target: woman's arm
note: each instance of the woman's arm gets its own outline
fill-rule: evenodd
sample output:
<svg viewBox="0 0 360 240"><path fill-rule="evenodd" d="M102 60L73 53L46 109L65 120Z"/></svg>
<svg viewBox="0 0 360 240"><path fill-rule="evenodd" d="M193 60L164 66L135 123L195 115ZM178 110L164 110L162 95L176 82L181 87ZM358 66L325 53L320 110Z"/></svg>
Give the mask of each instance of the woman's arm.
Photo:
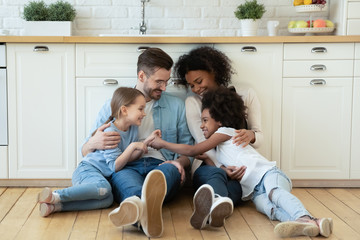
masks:
<svg viewBox="0 0 360 240"><path fill-rule="evenodd" d="M150 143L150 146L157 149L161 148L165 148L176 153L188 156L195 156L203 153L209 150L214 148L220 143L230 139L232 137L230 136L225 134L219 133L214 133L211 137L204 141L195 145L178 144L167 142L158 137L154 137L156 138Z"/></svg>

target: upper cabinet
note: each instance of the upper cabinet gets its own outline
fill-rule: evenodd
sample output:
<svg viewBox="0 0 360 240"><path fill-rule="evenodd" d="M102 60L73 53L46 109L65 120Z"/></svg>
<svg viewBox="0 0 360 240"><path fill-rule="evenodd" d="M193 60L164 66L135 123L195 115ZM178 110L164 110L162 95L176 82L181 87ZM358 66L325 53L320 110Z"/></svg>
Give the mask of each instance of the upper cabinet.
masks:
<svg viewBox="0 0 360 240"><path fill-rule="evenodd" d="M336 35L360 35L360 0L330 0L330 20L333 20L336 24Z"/></svg>
<svg viewBox="0 0 360 240"><path fill-rule="evenodd" d="M354 43L347 44L284 44L284 61L282 111L281 166L289 177L295 179L349 179L352 101L353 67L353 61Z"/></svg>
<svg viewBox="0 0 360 240"><path fill-rule="evenodd" d="M280 140L281 118L281 94L282 60L282 44L215 44L215 48L224 52L231 60L236 72L232 80L232 84L238 89L251 87L256 92L261 104L261 114L262 126L264 134L264 141L258 151L268 159L279 163L280 157Z"/></svg>
<svg viewBox="0 0 360 240"><path fill-rule="evenodd" d="M75 44L48 44L43 43L39 44L7 44L8 77L9 131L9 178L27 178L31 179L48 178L71 178L75 165L76 154L75 149Z"/></svg>

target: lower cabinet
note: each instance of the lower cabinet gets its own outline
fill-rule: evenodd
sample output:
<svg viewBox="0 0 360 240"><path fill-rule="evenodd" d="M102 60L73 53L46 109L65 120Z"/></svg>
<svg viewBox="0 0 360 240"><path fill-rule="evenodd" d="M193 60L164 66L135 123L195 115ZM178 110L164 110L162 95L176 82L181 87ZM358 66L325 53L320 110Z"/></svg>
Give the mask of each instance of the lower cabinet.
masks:
<svg viewBox="0 0 360 240"><path fill-rule="evenodd" d="M112 97L114 91L119 87L135 87L137 79L135 78L76 78L76 100L77 110L76 114L77 124L77 150L78 148L77 160L78 164L82 159L81 152L81 147L84 143L84 139L90 134L90 131L95 121L99 111L105 102Z"/></svg>
<svg viewBox="0 0 360 240"><path fill-rule="evenodd" d="M282 150L281 158L282 168L290 178L297 179L349 179L350 157L351 124L352 100L352 78L324 78L320 80L309 78L284 78L283 83L282 122L282 134L281 138Z"/></svg>
<svg viewBox="0 0 360 240"><path fill-rule="evenodd" d="M7 155L8 147L6 146L0 146L0 179L4 179L8 178L8 153Z"/></svg>
<svg viewBox="0 0 360 240"><path fill-rule="evenodd" d="M76 151L75 136L75 44L31 44L15 43L7 44L8 86L9 143L8 148L9 178L14 179L61 179L70 178L75 168Z"/></svg>

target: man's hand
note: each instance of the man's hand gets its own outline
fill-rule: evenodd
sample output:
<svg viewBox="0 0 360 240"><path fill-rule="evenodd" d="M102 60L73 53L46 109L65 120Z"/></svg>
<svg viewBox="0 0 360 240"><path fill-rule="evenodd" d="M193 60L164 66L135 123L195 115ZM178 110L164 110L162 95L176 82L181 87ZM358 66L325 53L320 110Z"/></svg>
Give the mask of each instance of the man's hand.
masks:
<svg viewBox="0 0 360 240"><path fill-rule="evenodd" d="M236 134L237 133L234 137L233 135L233 143L237 145L238 146L243 143L246 143L242 146L244 147L248 145L250 143L254 143L255 141L255 133L251 130L241 129L239 130L235 130Z"/></svg>
<svg viewBox="0 0 360 240"><path fill-rule="evenodd" d="M246 170L246 166L236 167L237 166L232 166L224 167L226 166L221 166L222 169L225 170L229 178L240 181L244 175Z"/></svg>
<svg viewBox="0 0 360 240"><path fill-rule="evenodd" d="M121 140L121 136L116 132L104 132L105 129L110 126L111 123L109 123L101 126L97 129L93 136L89 139L87 143L85 143L82 149L82 153L85 157L87 154L96 150L103 150L115 148L117 147Z"/></svg>

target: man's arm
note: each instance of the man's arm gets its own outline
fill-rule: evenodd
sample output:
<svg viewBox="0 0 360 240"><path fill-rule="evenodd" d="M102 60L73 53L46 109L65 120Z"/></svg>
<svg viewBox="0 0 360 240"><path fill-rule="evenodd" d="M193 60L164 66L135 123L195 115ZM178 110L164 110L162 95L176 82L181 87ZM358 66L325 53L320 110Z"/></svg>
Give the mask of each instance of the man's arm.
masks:
<svg viewBox="0 0 360 240"><path fill-rule="evenodd" d="M105 129L109 126L103 124L107 121L111 114L111 107L110 105L111 99L108 99L102 107L97 116L97 118L88 136L85 140L83 145L81 149L82 156L86 156L88 153L92 152L97 149L110 149L115 147L120 141L120 135L116 132L108 132L104 133L104 129ZM92 134L95 132L94 136Z"/></svg>

